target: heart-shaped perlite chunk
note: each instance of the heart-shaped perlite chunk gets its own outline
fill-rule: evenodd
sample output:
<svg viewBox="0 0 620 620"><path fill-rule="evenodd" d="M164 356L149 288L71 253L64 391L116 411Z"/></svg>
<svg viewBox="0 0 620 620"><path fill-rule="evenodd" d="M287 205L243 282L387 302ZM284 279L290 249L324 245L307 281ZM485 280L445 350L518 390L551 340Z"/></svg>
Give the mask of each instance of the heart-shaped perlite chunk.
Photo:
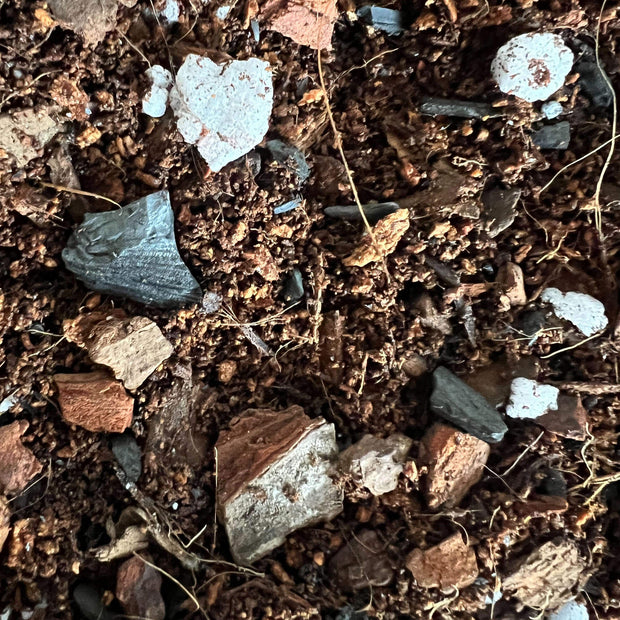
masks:
<svg viewBox="0 0 620 620"><path fill-rule="evenodd" d="M257 58L240 61L236 60L220 65L205 57L190 53L180 68L170 95L170 102L177 118L177 126L185 141L194 145L213 171L219 171L228 163L244 155L260 142L268 130L273 101L273 88L270 64Z"/></svg>

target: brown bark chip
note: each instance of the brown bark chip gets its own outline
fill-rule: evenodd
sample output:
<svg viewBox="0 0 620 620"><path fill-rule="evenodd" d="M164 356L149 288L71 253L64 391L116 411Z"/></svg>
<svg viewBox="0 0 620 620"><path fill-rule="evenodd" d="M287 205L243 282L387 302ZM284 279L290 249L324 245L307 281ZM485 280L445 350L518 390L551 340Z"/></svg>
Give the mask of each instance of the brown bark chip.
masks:
<svg viewBox="0 0 620 620"><path fill-rule="evenodd" d="M409 214L407 209L401 209L380 220L373 228L374 244L370 235L366 235L360 244L351 255L343 260L344 265L362 267L370 263L381 260L386 256L392 253L403 236L409 228Z"/></svg>
<svg viewBox="0 0 620 620"><path fill-rule="evenodd" d="M489 444L471 435L444 424L435 424L426 434L420 446L420 464L428 466L426 485L426 497L429 508L435 509L441 506L452 508L458 505L468 492L470 488L480 480L490 452Z"/></svg>
<svg viewBox="0 0 620 620"><path fill-rule="evenodd" d="M386 552L386 546L379 538L374 530L363 530L358 535L353 535L341 549L332 558L329 565L329 572L338 585L344 590L349 592L373 586L379 587L388 585L392 580L394 572Z"/></svg>
<svg viewBox="0 0 620 620"><path fill-rule="evenodd" d="M170 357L175 350L155 323L146 317L135 317L126 320L110 318L97 324L91 333L87 347L89 355L93 362L110 367L113 371L116 378L122 381L127 389L133 390L139 387L161 363Z"/></svg>
<svg viewBox="0 0 620 620"><path fill-rule="evenodd" d="M22 444L21 438L30 425L24 420L17 420L10 424L0 427L0 493L7 494L17 494L24 490L32 478L42 470L42 466L30 450Z"/></svg>
<svg viewBox="0 0 620 620"><path fill-rule="evenodd" d="M558 410L552 410L535 420L540 425L547 430L555 434L575 440L582 441L586 438L587 413L579 397L561 393L558 397Z"/></svg>
<svg viewBox="0 0 620 620"><path fill-rule="evenodd" d="M570 598L572 589L577 585L584 570L584 559L580 554L575 543L569 540L563 540L557 544L553 541L544 544L527 557L520 567L503 581L504 591L510 593L524 605L535 608L553 609Z"/></svg>
<svg viewBox="0 0 620 620"><path fill-rule="evenodd" d="M9 534L10 530L10 514L8 506L8 502L4 496L0 495L0 553Z"/></svg>
<svg viewBox="0 0 620 620"><path fill-rule="evenodd" d="M108 432L121 433L131 425L133 414L133 398L127 394L120 383L110 378L103 372L93 372L91 373L63 374L55 374L54 378L59 391L59 401L63 417L68 423L78 425L92 432Z"/></svg>
<svg viewBox="0 0 620 620"><path fill-rule="evenodd" d="M497 281L500 287L500 300L505 308L524 306L527 302L527 296L524 284L524 276L523 271L519 265L509 262L500 267L497 277Z"/></svg>
<svg viewBox="0 0 620 620"><path fill-rule="evenodd" d="M338 16L336 0L268 0L261 8L261 16L268 29L276 31L301 45L305 45L315 49L331 49L331 41L335 22Z"/></svg>
<svg viewBox="0 0 620 620"><path fill-rule="evenodd" d="M438 587L445 591L455 587L461 589L470 585L475 581L478 575L476 556L474 549L465 544L460 534L456 533L439 544L424 551L417 549L413 550L407 558L406 564L419 586L426 588Z"/></svg>
<svg viewBox="0 0 620 620"><path fill-rule="evenodd" d="M218 458L218 480L217 495L218 515L226 527L233 556L238 563L250 564L284 542L285 537L296 529L333 518L343 510L342 494L329 475L337 453L334 427L322 418L310 419L299 406L293 406L286 410L278 412L267 409L247 410L243 417L232 421L230 430L221 433L216 446Z"/></svg>
<svg viewBox="0 0 620 620"><path fill-rule="evenodd" d="M117 575L116 596L122 604L127 615L152 620L163 620L166 614L165 605L160 592L162 581L161 574L138 557L132 557L126 561L119 567Z"/></svg>

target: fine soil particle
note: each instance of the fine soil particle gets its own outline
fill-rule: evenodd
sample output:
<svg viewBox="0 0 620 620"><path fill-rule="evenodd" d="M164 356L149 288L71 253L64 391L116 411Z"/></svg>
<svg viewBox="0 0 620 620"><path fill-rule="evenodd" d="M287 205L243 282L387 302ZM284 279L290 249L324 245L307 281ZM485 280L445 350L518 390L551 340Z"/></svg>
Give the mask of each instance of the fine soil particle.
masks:
<svg viewBox="0 0 620 620"><path fill-rule="evenodd" d="M314 2L322 17L306 27L301 1L236 2L224 20L215 17L219 4L182 0L176 25L157 16L167 2L144 0L5 0L0 8L0 431L13 433L7 464L0 455L0 474L20 464L18 479L0 494L0 616L14 618L113 618L127 612L115 594L119 568L136 552L163 571L160 591L168 618L204 618L196 603L214 620L273 618L380 618L519 619L546 613L575 595L595 618L613 620L620 614L620 538L618 314L620 148L611 154L600 197L596 190L609 150L613 119L610 94L593 52L618 93L620 24L617 3L588 0L384 2L385 8L402 9L403 34L391 36L356 19L361 2ZM294 406L334 427L339 451L368 434L382 438L401 432L413 443L396 489L380 496L344 481L342 513L294 532L249 569L229 565L233 559L225 530L215 519L225 471L213 448L234 418L253 408L282 413ZM142 98L151 85L145 72L156 64L176 73L189 53L207 56L217 64L255 58L270 64L274 98L268 133L258 147L214 173L180 134L171 109L156 120L142 113ZM188 303L158 307L90 290L67 269L61 255L73 233L96 213L112 212L159 191L169 191L176 270L191 273ZM569 400L552 421L511 420L496 426L483 474L454 508L428 508L420 442L440 417L430 408L433 372L440 366L489 399L487 414L502 417L512 378L524 377L558 387ZM539 107L498 91L490 72L491 59L508 40L531 29L557 34L573 49L577 63L552 99L561 103L571 134L566 150L540 150L531 137L548 123ZM155 324L174 349L129 396L121 383L104 374L109 390L92 392L95 382L79 384L82 405L68 424L63 379L103 372L64 323L89 314L125 321L141 316ZM587 338L568 322L553 317L540 295L548 288L586 293L602 303L610 328ZM376 245L361 221L327 217L325 207L357 204L339 148L344 152L361 204L397 203L401 209L372 224ZM456 545L446 567L468 569L448 580L437 575L435 563L416 562L416 578L406 567L409 553L427 554L448 539ZM117 461L109 434L128 428L142 455L142 473ZM429 114L419 107L428 99L478 103L470 117ZM306 160L309 176L297 157L279 158L265 146L273 139L298 148ZM298 269L302 297L289 302L284 283ZM242 470L247 449L241 440L227 463ZM314 47L323 47L324 96ZM279 214L273 209L301 197L297 207ZM354 541L364 532L371 544L361 550ZM304 35L310 47L296 43L286 35ZM331 130L328 100L339 135ZM212 303L201 303L199 287Z"/></svg>

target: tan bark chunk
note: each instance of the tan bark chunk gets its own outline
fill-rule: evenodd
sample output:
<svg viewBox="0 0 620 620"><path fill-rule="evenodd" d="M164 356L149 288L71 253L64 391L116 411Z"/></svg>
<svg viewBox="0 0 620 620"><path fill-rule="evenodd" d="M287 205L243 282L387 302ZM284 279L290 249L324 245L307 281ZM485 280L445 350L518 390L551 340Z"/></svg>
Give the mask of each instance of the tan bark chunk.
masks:
<svg viewBox="0 0 620 620"><path fill-rule="evenodd" d="M68 28L81 35L88 44L95 44L102 40L107 32L115 27L116 22L117 4L116 0L50 0L48 4L55 18L60 22L63 27Z"/></svg>
<svg viewBox="0 0 620 620"><path fill-rule="evenodd" d="M133 413L133 398L128 395L120 383L111 379L103 372L94 372L90 373L64 374L53 375L59 391L59 401L63 417L69 424L75 424L93 432L108 432L121 433L131 425Z"/></svg>
<svg viewBox="0 0 620 620"><path fill-rule="evenodd" d="M563 540L556 544L552 541L544 544L531 554L527 558L516 571L503 580L504 591L510 593L524 605L535 608L553 609L570 598L572 589L576 586L580 579L584 570L584 559L580 554L576 544L569 540Z"/></svg>
<svg viewBox="0 0 620 620"><path fill-rule="evenodd" d="M24 420L17 420L10 424L0 427L0 493L7 494L17 494L24 490L32 478L42 470L42 466L30 450L22 444L21 438L30 425Z"/></svg>
<svg viewBox="0 0 620 620"><path fill-rule="evenodd" d="M110 319L96 325L91 335L91 341L87 348L92 361L112 368L117 379L121 380L127 389L134 390L142 384L162 362L169 358L174 351L172 344L164 337L157 324L145 317L136 317L126 320Z"/></svg>
<svg viewBox="0 0 620 620"><path fill-rule="evenodd" d="M527 302L527 296L524 284L524 275L522 269L516 264L508 262L500 267L497 278L500 288L500 298L503 306L507 306L506 308L524 306Z"/></svg>
<svg viewBox="0 0 620 620"><path fill-rule="evenodd" d="M435 424L426 434L420 446L420 463L429 467L426 482L426 495L429 508L435 509L441 506L452 508L458 505L473 485L480 480L490 452L489 444L471 435L444 424Z"/></svg>
<svg viewBox="0 0 620 620"><path fill-rule="evenodd" d="M401 209L381 219L373 228L374 244L370 235L366 235L360 244L351 255L343 260L344 265L362 267L370 263L381 260L395 250L397 245L410 226L409 218L409 214L407 209Z"/></svg>
<svg viewBox="0 0 620 620"><path fill-rule="evenodd" d="M267 0L261 8L261 16L268 29L276 31L301 45L305 45L314 49L331 49L331 41L335 22L338 16L336 0Z"/></svg>
<svg viewBox="0 0 620 620"><path fill-rule="evenodd" d="M10 514L8 506L8 502L4 496L0 495L0 553L9 534L10 530Z"/></svg>
<svg viewBox="0 0 620 620"><path fill-rule="evenodd" d="M455 587L461 589L470 585L475 581L478 575L478 570L475 551L464 543L460 534L456 533L439 544L424 551L416 549L409 554L406 564L419 586L426 588L438 587L445 591Z"/></svg>

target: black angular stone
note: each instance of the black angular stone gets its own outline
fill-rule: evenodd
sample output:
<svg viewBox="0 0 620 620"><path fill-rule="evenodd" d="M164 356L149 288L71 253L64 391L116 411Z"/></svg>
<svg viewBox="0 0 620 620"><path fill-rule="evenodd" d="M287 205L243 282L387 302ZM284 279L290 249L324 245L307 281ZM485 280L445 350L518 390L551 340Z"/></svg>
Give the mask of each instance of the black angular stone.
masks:
<svg viewBox="0 0 620 620"><path fill-rule="evenodd" d="M482 195L483 211L482 216L485 228L491 237L494 237L507 228L512 224L516 216L516 205L521 195L521 189L507 189L493 188L495 189L485 190Z"/></svg>
<svg viewBox="0 0 620 620"><path fill-rule="evenodd" d="M369 25L376 29L391 35L398 35L402 33L404 29L403 17L401 12L397 10L371 5L360 7L357 11L357 16Z"/></svg>
<svg viewBox="0 0 620 620"><path fill-rule="evenodd" d="M385 202L387 203L368 204L362 205L363 211L370 224L374 224L384 217L399 210L400 206L394 202ZM349 205L341 206L337 205L324 208L324 212L327 216L347 220L363 220L358 205Z"/></svg>
<svg viewBox="0 0 620 620"><path fill-rule="evenodd" d="M493 443L501 441L508 430L500 415L488 402L483 396L466 384L445 367L438 367L433 374L433 390L430 402L430 407L433 412L470 434L489 443Z"/></svg>
<svg viewBox="0 0 620 620"><path fill-rule="evenodd" d="M289 303L297 301L304 296L304 291L302 275L299 269L295 268L287 278L285 281L283 289L283 295L285 302Z"/></svg>
<svg viewBox="0 0 620 620"><path fill-rule="evenodd" d="M112 451L118 462L124 471L128 479L132 482L137 482L141 474L142 469L141 464L141 451L134 437L126 433L113 436L111 440L111 445Z"/></svg>
<svg viewBox="0 0 620 620"><path fill-rule="evenodd" d="M430 97L424 97L420 106L420 113L435 116L445 116L463 118L469 118L482 119L499 117L503 115L499 109L495 108L488 104L479 102L473 102L453 99Z"/></svg>
<svg viewBox="0 0 620 620"><path fill-rule="evenodd" d="M581 88L588 96L596 107L607 108L611 106L613 102L613 94L606 79L606 75L599 66L596 61L596 54L594 49L590 46L580 41L576 43L579 54L579 58L575 64L574 69L579 75L578 84Z"/></svg>
<svg viewBox="0 0 620 620"><path fill-rule="evenodd" d="M567 150L570 140L570 125L568 121L562 121L557 123L543 126L540 130L536 131L532 136L532 140L535 145L542 149Z"/></svg>
<svg viewBox="0 0 620 620"><path fill-rule="evenodd" d="M165 308L177 307L192 303L199 303L202 298L201 288L179 255L174 234L174 219L168 191L164 190L140 199L118 210L101 213L88 213L69 239L62 255L65 265L71 271L91 289L104 293L126 297L145 304Z"/></svg>
<svg viewBox="0 0 620 620"><path fill-rule="evenodd" d="M307 163L304 155L299 149L280 140L269 140L265 146L274 160L288 167L295 172L300 183L304 183L310 176L310 169Z"/></svg>

